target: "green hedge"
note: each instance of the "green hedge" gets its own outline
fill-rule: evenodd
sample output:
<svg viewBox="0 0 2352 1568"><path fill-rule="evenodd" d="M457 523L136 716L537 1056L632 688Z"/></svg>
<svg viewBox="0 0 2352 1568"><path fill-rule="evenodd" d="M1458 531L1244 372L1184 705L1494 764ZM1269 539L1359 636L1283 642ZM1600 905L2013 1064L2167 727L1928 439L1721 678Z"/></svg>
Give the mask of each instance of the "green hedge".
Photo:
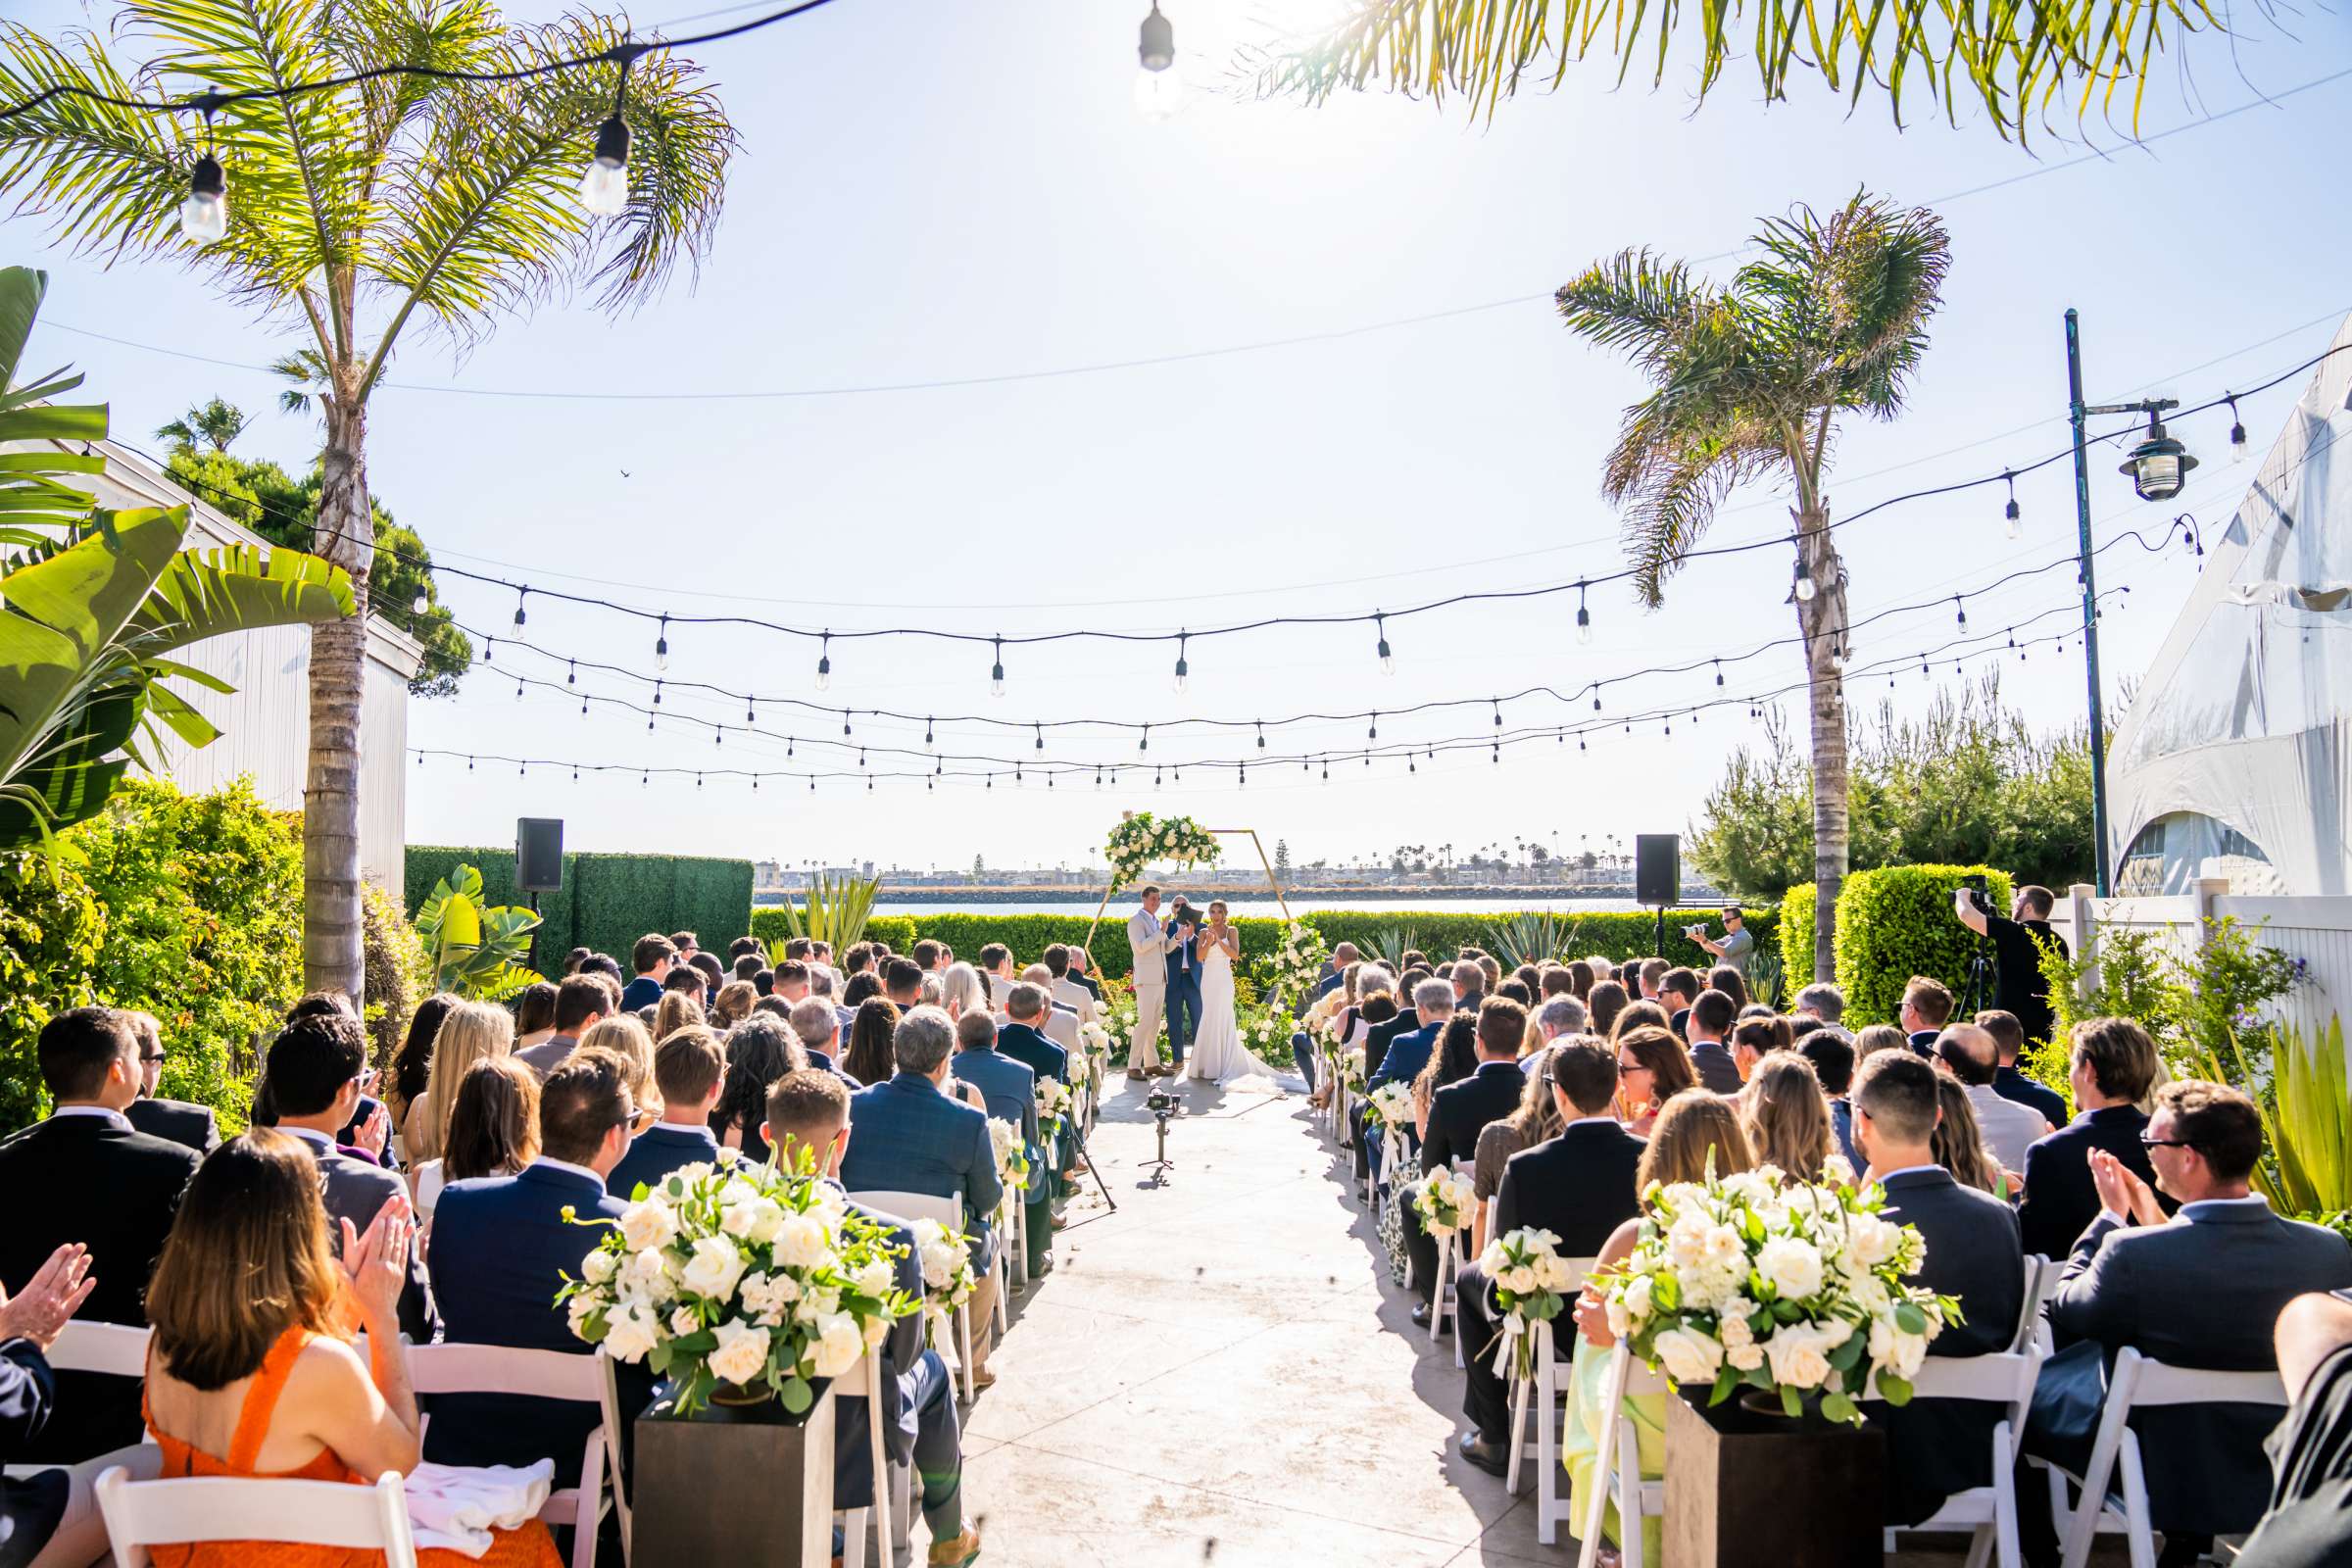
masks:
<svg viewBox="0 0 2352 1568"><path fill-rule="evenodd" d="M1792 1003L1796 992L1814 981L1816 883L1806 883L1788 888L1784 896L1779 914L1778 938L1783 960L1787 998Z"/></svg>
<svg viewBox="0 0 2352 1568"><path fill-rule="evenodd" d="M38 1069L35 1047L39 1030L56 1013L96 1001L92 983L97 958L106 937L106 915L73 865L46 863L28 853L0 857L0 1132L15 1131L45 1115L50 1105Z"/></svg>
<svg viewBox="0 0 2352 1568"><path fill-rule="evenodd" d="M614 956L626 970L633 942L647 932L694 931L704 947L723 955L730 942L749 931L754 868L749 860L666 856L568 853L564 858L562 892L541 895L542 918L535 963L542 974L559 975L567 951L578 945ZM438 881L461 863L475 865L482 875L485 897L494 905L528 905L529 897L514 890L514 858L512 848L410 845L405 856L406 907L416 909Z"/></svg>
<svg viewBox="0 0 2352 1568"><path fill-rule="evenodd" d="M2008 908L2013 894L2010 875L1985 866L1913 865L1850 872L1838 900L1835 947L1837 977L1845 999L1845 1023L1850 1027L1896 1021L1904 987L1914 974L1937 978L1960 994L1978 939L1954 917L1953 894L1966 874L1986 874L1995 908Z"/></svg>

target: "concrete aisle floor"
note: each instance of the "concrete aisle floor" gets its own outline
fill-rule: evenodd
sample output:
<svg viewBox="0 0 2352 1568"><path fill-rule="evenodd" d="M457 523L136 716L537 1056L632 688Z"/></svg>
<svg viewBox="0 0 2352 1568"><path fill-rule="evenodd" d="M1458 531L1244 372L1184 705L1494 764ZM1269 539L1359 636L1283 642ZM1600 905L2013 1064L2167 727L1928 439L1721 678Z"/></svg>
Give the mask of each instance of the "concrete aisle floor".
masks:
<svg viewBox="0 0 2352 1568"><path fill-rule="evenodd" d="M1462 1387L1450 1347L1408 1324L1409 1297L1390 1285L1366 1214L1349 1196L1346 1169L1297 1095L1275 1101L1190 1085L1167 1143L1175 1166L1159 1186L1140 1167L1153 1155L1154 1130L1139 1086L1115 1077L1091 1146L1118 1210L1107 1210L1092 1184L1071 1203L1054 1273L1014 1298L1012 1328L992 1361L1001 1381L965 1413L965 1507L984 1521L986 1564L1124 1568L1330 1564L1365 1568L1575 1561L1573 1542L1539 1545L1531 1503L1454 1454ZM1900 1558L1906 1568L1960 1561L1940 1552Z"/></svg>

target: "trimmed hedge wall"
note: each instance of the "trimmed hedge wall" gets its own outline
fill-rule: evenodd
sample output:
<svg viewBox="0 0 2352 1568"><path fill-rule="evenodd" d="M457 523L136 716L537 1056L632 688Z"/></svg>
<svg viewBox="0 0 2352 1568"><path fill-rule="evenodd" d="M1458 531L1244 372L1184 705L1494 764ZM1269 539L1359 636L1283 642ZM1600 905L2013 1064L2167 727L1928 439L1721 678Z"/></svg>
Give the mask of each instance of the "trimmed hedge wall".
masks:
<svg viewBox="0 0 2352 1568"><path fill-rule="evenodd" d="M1905 985L1914 974L1940 979L1957 995L1963 990L1977 939L1953 913L1953 894L1966 874L1985 874L1995 908L2007 909L2012 898L2012 877L1987 866L1950 865L1909 865L1850 873L1838 899L1835 949L1838 982L1845 997L1845 1023L1850 1027L1896 1021Z"/></svg>
<svg viewBox="0 0 2352 1568"><path fill-rule="evenodd" d="M564 889L542 897L537 965L542 974L560 975L565 955L575 945L613 955L627 968L631 945L648 931L693 930L704 947L723 955L728 944L749 931L754 872L750 860L642 855L568 853L564 857ZM511 848L410 846L405 857L406 906L413 912L430 893L436 881L462 862L478 867L489 903L528 906L529 896L514 891L514 857Z"/></svg>
<svg viewBox="0 0 2352 1568"><path fill-rule="evenodd" d="M1780 950L1783 957L1786 995L1792 1004L1797 990L1814 982L1816 883L1807 883L1789 888L1784 896L1779 914L1778 931Z"/></svg>

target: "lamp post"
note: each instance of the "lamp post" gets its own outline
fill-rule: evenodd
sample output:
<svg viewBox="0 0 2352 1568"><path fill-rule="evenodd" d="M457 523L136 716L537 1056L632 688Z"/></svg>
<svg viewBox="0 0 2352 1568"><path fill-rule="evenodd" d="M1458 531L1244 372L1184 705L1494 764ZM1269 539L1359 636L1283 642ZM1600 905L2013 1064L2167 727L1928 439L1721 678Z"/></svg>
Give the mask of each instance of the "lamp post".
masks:
<svg viewBox="0 0 2352 1568"><path fill-rule="evenodd" d="M2149 431L2119 469L2132 476L2135 493L2144 501L2161 502L2177 497L2197 460L2164 430L2161 413L2179 406L2177 399L2151 399L2088 406L2083 397L2078 311L2070 307L2064 316L2079 538L2079 578L2082 591L2083 647L2085 654L2093 806L2095 888L2100 898L2111 895L2109 829L2102 697L2096 620L2096 595L2085 443L2085 420L2092 415L2144 414L2149 416Z"/></svg>

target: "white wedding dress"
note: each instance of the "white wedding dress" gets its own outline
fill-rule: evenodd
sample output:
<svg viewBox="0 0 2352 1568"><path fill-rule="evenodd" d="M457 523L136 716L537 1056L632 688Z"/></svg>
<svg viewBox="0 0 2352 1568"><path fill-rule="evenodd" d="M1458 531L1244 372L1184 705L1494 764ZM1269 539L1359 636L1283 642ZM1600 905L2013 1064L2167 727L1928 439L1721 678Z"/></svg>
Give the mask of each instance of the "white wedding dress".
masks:
<svg viewBox="0 0 2352 1568"><path fill-rule="evenodd" d="M1204 1080L1225 1088L1242 1088L1252 1092L1278 1094L1284 1091L1263 1062L1249 1052L1240 1035L1231 958L1222 946L1212 946L1201 961L1200 1013L1184 1076Z"/></svg>

